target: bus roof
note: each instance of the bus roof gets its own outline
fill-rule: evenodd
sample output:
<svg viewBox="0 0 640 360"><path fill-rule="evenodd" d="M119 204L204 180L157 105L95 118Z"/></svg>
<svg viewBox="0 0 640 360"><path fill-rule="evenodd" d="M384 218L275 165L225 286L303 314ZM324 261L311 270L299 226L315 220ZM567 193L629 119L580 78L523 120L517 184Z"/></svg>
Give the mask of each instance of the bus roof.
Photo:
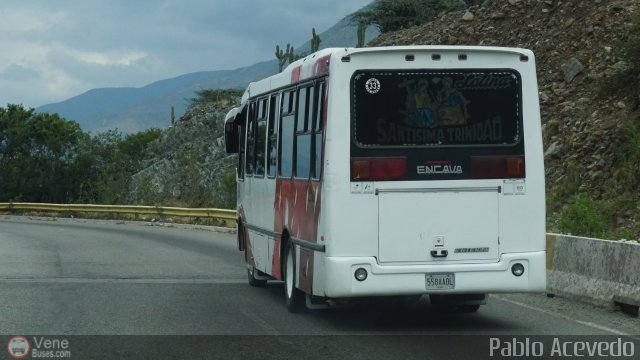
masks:
<svg viewBox="0 0 640 360"><path fill-rule="evenodd" d="M280 73L258 81L250 83L242 97L242 103L245 103L248 99L285 86L328 73L330 60L337 56L341 58L362 55L397 53L406 53L406 55L413 55L417 52L426 53L447 53L454 52L466 54L477 52L515 55L533 58L533 54L529 49L502 47L478 46L421 45L411 46L369 47L363 48L326 48L298 60L290 64Z"/></svg>

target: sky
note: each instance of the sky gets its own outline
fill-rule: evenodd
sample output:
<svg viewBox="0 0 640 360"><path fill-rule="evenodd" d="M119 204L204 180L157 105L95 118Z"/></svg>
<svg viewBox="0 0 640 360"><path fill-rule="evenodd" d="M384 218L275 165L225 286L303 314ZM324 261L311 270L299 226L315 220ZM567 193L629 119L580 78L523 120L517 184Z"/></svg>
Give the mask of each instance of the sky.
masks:
<svg viewBox="0 0 640 360"><path fill-rule="evenodd" d="M371 0L110 0L0 0L0 106L19 103L28 109L64 100L94 88L111 87L140 87L156 81L193 72L234 69L275 58L275 44L299 46L310 39L312 27L319 33L327 29L346 16L368 4Z"/></svg>

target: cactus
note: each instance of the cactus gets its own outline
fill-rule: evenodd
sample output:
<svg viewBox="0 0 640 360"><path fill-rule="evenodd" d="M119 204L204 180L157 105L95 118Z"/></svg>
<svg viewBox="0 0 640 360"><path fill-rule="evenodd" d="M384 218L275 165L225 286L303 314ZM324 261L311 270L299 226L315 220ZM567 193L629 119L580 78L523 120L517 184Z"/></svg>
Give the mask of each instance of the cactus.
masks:
<svg viewBox="0 0 640 360"><path fill-rule="evenodd" d="M303 57L303 56L296 54L295 54L293 45L292 47L291 45L290 51L288 54L289 64L290 64L299 59Z"/></svg>
<svg viewBox="0 0 640 360"><path fill-rule="evenodd" d="M320 44L322 40L321 41L320 37L316 34L315 29L316 28L312 28L311 50L311 53L317 52L319 49Z"/></svg>
<svg viewBox="0 0 640 360"><path fill-rule="evenodd" d="M278 68L279 72L283 72L284 66L287 62L292 63L294 60L294 55L293 51L294 49L288 42L287 45L286 50L284 50L280 49L279 45L276 45L276 50L275 54L277 59L278 59Z"/></svg>
<svg viewBox="0 0 640 360"><path fill-rule="evenodd" d="M359 48L364 47L365 43L365 38L366 24L363 20L358 23L357 34L357 47Z"/></svg>

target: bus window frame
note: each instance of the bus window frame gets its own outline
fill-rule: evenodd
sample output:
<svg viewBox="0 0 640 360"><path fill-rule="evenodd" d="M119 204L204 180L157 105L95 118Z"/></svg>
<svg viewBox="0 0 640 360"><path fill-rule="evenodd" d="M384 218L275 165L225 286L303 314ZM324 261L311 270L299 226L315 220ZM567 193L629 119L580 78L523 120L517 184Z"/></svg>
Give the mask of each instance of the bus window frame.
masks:
<svg viewBox="0 0 640 360"><path fill-rule="evenodd" d="M381 69L373 69L359 70L352 74L349 87L350 119L350 133L351 142L359 149L391 150L422 149L462 149L466 148L470 149L477 148L514 148L523 147L525 140L524 129L523 98L523 78L521 72L513 68L491 68L491 72L505 72L510 73L516 76L518 85L517 102L517 119L518 123L517 134L517 141L506 144L431 144L397 145L364 144L358 140L356 127L357 115L354 81L357 76L364 74L387 73L391 71L407 71L404 69L387 70ZM482 68L477 69L457 68L445 69L449 72L459 71L470 72L476 70L478 71L487 70ZM428 69L434 72L445 70L439 69ZM424 73L429 71L420 70Z"/></svg>
<svg viewBox="0 0 640 360"><path fill-rule="evenodd" d="M312 161L310 178L315 181L320 181L322 177L322 168L324 153L323 148L324 128L325 106L326 102L325 93L327 85L324 78L314 82L314 88L313 111L312 115L313 119L310 126L312 135L311 156ZM317 144L318 140L318 135L320 135L320 147L319 150ZM317 149L320 153L320 157L317 156ZM317 167L317 161L321 165ZM315 172L319 169L318 173Z"/></svg>
<svg viewBox="0 0 640 360"><path fill-rule="evenodd" d="M244 164L245 168L244 173L245 178L248 177L253 177L254 173L254 169L253 168L255 160L255 137L257 118L257 112L256 108L258 99L253 99L249 104L248 108L246 126L245 145L245 159ZM252 152L249 151L250 145Z"/></svg>
<svg viewBox="0 0 640 360"><path fill-rule="evenodd" d="M293 178L297 180L308 180L311 178L312 168L313 143L312 139L313 135L310 123L309 115L313 116L309 111L310 106L313 112L314 105L311 93L315 86L315 82L308 82L297 85L296 89L297 95L296 107L295 128L294 152L293 161L294 165ZM303 136L309 136L308 169L307 176L298 176L298 139ZM305 96L304 104L305 106L303 115L300 112L300 97L304 90ZM300 130L299 123L301 116L304 123Z"/></svg>
<svg viewBox="0 0 640 360"><path fill-rule="evenodd" d="M266 149L268 120L269 96L264 96L256 99L256 112L254 128L254 145L253 143L254 151L253 158L254 162L253 169L253 174L254 178L264 178L266 173ZM258 168L259 162L258 156L259 129L261 125L265 127L265 131L262 144L263 149L262 168L262 172L258 173L259 166Z"/></svg>
<svg viewBox="0 0 640 360"><path fill-rule="evenodd" d="M297 88L294 86L282 90L281 94L280 109L280 113L278 117L278 122L279 128L277 150L278 153L277 158L277 170L276 172L278 177L284 179L289 179L293 178L295 161L295 140L296 112ZM293 138L291 158L290 160L291 166L291 172L289 176L282 176L282 153L283 131L283 118L293 116ZM287 107L286 112L284 108L285 104Z"/></svg>
<svg viewBox="0 0 640 360"><path fill-rule="evenodd" d="M278 153L279 148L278 143L280 122L279 121L282 92L277 92L269 94L269 110L267 118L266 151L265 155L266 161L266 165L265 174L267 178L272 179L277 178L279 158ZM274 164L270 164L271 147L272 143L275 143L275 160ZM273 174L270 174L271 167L273 167Z"/></svg>

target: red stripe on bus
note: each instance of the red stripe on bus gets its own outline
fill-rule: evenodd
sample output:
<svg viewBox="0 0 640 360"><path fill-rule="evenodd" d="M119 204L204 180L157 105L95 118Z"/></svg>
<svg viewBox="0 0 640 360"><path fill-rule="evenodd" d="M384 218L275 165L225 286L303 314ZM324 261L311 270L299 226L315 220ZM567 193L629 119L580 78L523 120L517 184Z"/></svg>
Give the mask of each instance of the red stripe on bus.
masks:
<svg viewBox="0 0 640 360"><path fill-rule="evenodd" d="M303 66L299 65L292 70L291 77L291 82L292 84L296 83L300 81L301 69L301 67Z"/></svg>

